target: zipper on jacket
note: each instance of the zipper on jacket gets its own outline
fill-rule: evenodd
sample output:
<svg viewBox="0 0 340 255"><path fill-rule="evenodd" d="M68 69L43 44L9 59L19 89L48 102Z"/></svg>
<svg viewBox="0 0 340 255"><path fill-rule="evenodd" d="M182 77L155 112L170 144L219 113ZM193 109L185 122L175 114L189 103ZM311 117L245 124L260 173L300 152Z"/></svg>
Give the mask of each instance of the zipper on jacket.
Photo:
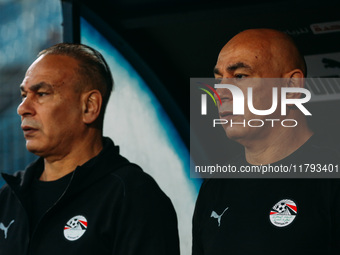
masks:
<svg viewBox="0 0 340 255"><path fill-rule="evenodd" d="M59 203L64 196L68 190L74 177L76 170L74 170L71 176L71 178L67 186L61 195L57 200L42 216L38 221L32 233L32 234L29 239L28 251L28 255L31 254L31 240L35 239L34 238L34 236L40 224L40 223L51 210Z"/></svg>

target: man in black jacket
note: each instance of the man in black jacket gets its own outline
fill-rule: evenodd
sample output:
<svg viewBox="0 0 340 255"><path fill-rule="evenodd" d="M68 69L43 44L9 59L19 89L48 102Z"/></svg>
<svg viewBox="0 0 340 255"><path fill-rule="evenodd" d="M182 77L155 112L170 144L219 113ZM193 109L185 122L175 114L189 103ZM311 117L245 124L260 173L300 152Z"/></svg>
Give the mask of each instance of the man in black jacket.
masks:
<svg viewBox="0 0 340 255"><path fill-rule="evenodd" d="M161 190L152 178L145 173L136 165L119 155L119 148L108 138L102 136L104 112L113 86L113 82L109 68L100 53L86 45L68 44L58 44L41 52L36 60L29 68L21 85L22 102L18 108L27 149L41 158L13 176L2 174L7 183L0 191L0 254L12 255L35 254L120 254L124 255L145 254L179 254L179 245L176 214L170 200Z"/></svg>
<svg viewBox="0 0 340 255"><path fill-rule="evenodd" d="M193 220L193 255L258 254L264 255L275 254L339 254L340 250L340 184L338 179L207 179L202 185L196 204ZM244 109L244 115L233 115L233 101L236 100L228 89L217 88L222 103L218 103L220 119L229 120L223 126L227 136L241 144L245 153L229 162L239 170L265 167L270 165L277 168L281 166L305 166L304 164L318 165L338 171L340 160L339 155L333 150L319 146L316 142L303 113L296 107L288 104L285 117L278 111L274 111L268 116L254 114L248 109ZM279 31L268 29L251 29L239 33L224 46L219 55L215 69L215 78L224 81L232 80L245 95L249 84L253 87L253 108L260 110L271 109L272 101L272 87L302 88L306 70L305 62L289 36ZM299 123L296 127L287 127L263 121L265 118L278 120L293 119ZM231 125L232 120L235 123L246 123L252 119L256 119L265 123L262 127L253 127L245 125ZM287 93L287 99L301 98L299 93ZM275 84L272 78L281 78L281 83Z"/></svg>

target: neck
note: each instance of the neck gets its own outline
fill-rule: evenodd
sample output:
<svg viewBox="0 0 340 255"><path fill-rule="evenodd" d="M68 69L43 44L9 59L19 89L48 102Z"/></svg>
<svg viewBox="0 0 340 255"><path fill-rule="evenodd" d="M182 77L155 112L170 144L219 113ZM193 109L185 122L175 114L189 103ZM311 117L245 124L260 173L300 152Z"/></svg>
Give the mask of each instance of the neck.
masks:
<svg viewBox="0 0 340 255"><path fill-rule="evenodd" d="M273 135L269 136L264 139L255 141L244 145L245 147L245 153L247 162L254 165L269 164L274 163L285 158L294 152L306 142L314 133L308 128L306 121L301 121L297 127L291 128L282 128L279 132L275 132Z"/></svg>
<svg viewBox="0 0 340 255"><path fill-rule="evenodd" d="M98 134L98 135L89 136L88 135L89 139L84 139L78 143L72 148L67 151L65 149L65 154L56 156L55 155L46 157L44 159L44 170L42 174L39 179L42 181L52 181L57 180L70 173L75 170L77 166L81 166L89 160L99 154L103 147L102 142L102 136Z"/></svg>

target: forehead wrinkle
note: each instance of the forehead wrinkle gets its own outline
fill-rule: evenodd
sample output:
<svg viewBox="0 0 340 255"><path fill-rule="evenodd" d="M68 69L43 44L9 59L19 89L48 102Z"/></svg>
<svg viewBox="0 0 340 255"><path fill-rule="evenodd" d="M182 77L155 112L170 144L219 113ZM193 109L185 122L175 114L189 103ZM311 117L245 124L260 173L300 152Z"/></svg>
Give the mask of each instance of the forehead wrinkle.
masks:
<svg viewBox="0 0 340 255"><path fill-rule="evenodd" d="M46 82L39 82L41 83L34 84L29 86L28 89L32 91L37 91L42 88L47 89L52 89L53 87L52 85ZM20 85L20 90L23 91L25 91L25 88L23 84Z"/></svg>

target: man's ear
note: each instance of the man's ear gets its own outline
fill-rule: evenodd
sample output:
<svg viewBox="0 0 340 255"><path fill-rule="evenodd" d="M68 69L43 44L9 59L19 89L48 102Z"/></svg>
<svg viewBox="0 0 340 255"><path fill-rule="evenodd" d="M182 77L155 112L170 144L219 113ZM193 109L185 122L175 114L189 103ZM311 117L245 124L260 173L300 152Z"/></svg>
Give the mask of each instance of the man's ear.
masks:
<svg viewBox="0 0 340 255"><path fill-rule="evenodd" d="M287 73L282 77L285 78L285 87L298 88L304 88L304 83L305 83L303 71L299 69L295 69ZM287 93L286 96L288 98L301 98L301 93Z"/></svg>
<svg viewBox="0 0 340 255"><path fill-rule="evenodd" d="M82 110L83 116L83 121L85 124L89 124L93 123L97 119L100 114L100 112L102 104L102 97L101 93L97 90L93 90L85 92L84 92L82 96L82 102L83 106Z"/></svg>

